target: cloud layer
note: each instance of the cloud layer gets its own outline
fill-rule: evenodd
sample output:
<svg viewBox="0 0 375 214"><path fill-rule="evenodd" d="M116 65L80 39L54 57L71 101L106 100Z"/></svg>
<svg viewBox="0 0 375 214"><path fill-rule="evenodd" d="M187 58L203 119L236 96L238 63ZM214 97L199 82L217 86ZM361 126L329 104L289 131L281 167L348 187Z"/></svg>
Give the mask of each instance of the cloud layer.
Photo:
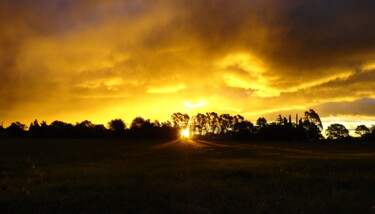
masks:
<svg viewBox="0 0 375 214"><path fill-rule="evenodd" d="M374 117L373 102L375 95L375 22L372 16L375 9L375 2L371 0L335 0L331 1L293 0L281 1L269 0L241 0L237 1L217 0L130 0L124 1L84 0L38 0L34 1L20 0L0 1L0 73L2 81L0 85L0 120L9 121L19 120L27 122L36 118L48 120L59 119L73 122L86 119L104 123L115 117L121 117L129 120L139 115L156 119L166 119L175 111L196 112L214 111L245 114L250 120L257 116L266 115L286 111L300 111L313 107L321 110L322 116L351 114ZM349 111L352 105L359 106L355 111ZM205 103L196 107L196 103Z"/></svg>

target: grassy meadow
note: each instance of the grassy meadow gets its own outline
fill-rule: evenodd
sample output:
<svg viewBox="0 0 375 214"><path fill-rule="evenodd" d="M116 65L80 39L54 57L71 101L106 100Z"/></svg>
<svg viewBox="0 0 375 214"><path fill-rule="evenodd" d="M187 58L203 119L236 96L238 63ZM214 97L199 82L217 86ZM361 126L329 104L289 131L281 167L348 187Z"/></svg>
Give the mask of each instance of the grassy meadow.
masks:
<svg viewBox="0 0 375 214"><path fill-rule="evenodd" d="M375 144L359 144L280 142L232 142L189 140L162 141L97 139L93 140L71 139L0 139L0 213L375 213Z"/></svg>

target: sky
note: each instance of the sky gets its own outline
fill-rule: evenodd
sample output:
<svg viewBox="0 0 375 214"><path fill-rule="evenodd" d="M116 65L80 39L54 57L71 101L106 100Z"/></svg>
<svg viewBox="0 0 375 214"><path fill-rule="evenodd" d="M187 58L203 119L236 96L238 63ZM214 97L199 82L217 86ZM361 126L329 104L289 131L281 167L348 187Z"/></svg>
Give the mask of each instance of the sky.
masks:
<svg viewBox="0 0 375 214"><path fill-rule="evenodd" d="M261 115L271 121L275 120L278 114L286 115L304 112L312 107L319 115L325 124L336 122L347 124L350 129L359 124L375 124L375 21L374 16L375 0L238 0L234 1L220 0L13 0L1 0L0 5L0 118L6 125L17 120L29 124L34 119L50 121L59 120L73 123L87 119L97 123L105 124L112 119L121 118L128 122L138 115L151 119L168 120L173 112L181 112L193 115L199 112L212 112L238 114L253 122Z"/></svg>

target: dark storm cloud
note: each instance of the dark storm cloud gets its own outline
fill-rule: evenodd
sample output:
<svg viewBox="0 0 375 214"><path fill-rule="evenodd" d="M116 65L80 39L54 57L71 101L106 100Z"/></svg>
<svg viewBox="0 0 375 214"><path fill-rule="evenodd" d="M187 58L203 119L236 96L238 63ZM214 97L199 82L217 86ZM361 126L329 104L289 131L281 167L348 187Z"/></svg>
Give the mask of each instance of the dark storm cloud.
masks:
<svg viewBox="0 0 375 214"><path fill-rule="evenodd" d="M266 74L276 77L272 85L286 87L291 81L296 84L322 79L330 75L339 75L343 70L354 69L363 64L374 60L375 39L375 19L371 18L375 7L375 2L371 1L287 1L283 2L273 1L237 1L233 2L223 1L201 1L194 1L187 23L192 23L188 29L202 41L202 47L215 54L217 51L230 52L240 49L253 51L269 65L269 69Z"/></svg>
<svg viewBox="0 0 375 214"><path fill-rule="evenodd" d="M330 115L363 115L375 117L375 99L360 99L362 100L358 100L350 102L330 102L319 105L317 108L322 114L327 116Z"/></svg>

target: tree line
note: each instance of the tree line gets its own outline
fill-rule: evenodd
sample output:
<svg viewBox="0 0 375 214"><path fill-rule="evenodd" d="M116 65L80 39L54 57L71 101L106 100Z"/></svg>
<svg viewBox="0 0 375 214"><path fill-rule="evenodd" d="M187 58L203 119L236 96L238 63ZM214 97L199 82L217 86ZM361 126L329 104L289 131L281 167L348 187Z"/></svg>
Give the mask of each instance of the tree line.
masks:
<svg viewBox="0 0 375 214"><path fill-rule="evenodd" d="M232 139L245 140L269 140L280 141L287 140L304 141L309 140L315 141L327 139L328 140L337 140L341 141L350 140L353 138L349 135L349 131L343 124L332 124L325 130L326 138L322 135L323 129L323 125L319 116L313 109L309 109L301 118L296 114L294 119L290 114L288 117L278 116L275 121L270 123L263 117L258 118L254 125L251 121L245 120L243 116L237 115L223 114L219 115L215 112L211 112L204 114L199 113L191 117L187 114L175 113L172 116L173 126L182 129L188 128L193 135L194 136L203 136L217 138L225 138L229 135ZM368 129L365 125L361 125L356 128L355 133L363 140L371 140L375 139L375 125Z"/></svg>
<svg viewBox="0 0 375 214"><path fill-rule="evenodd" d="M171 115L171 120L163 122L156 121L152 122L148 119L137 117L133 119L129 127L122 119L115 119L108 122L107 127L101 124L95 124L87 120L73 124L57 120L49 124L43 121L40 124L37 119L28 126L19 122L14 122L8 127L0 126L0 137L21 137L44 138L106 138L110 137L121 138L141 138L164 139L173 139L178 138L181 130L188 129L192 137L200 138L223 139L246 140L300 141L316 141L326 139L323 135L323 125L318 114L313 109L309 109L301 118L296 114L294 119L290 114L287 118L281 115L273 122L269 122L263 117L258 118L255 122L255 124L240 115L220 114L213 112L209 112L204 114L200 113L192 116L178 112ZM325 131L328 140L348 140L352 139L347 128L341 124L331 124ZM375 139L375 125L369 128L364 125L359 125L354 132L363 140L370 141Z"/></svg>
<svg viewBox="0 0 375 214"><path fill-rule="evenodd" d="M67 123L62 121L56 120L48 124L45 120L39 123L37 119L28 126L19 122L15 122L6 128L0 127L0 136L5 137L20 137L43 138L118 138L144 138L167 139L178 138L178 130L167 123L151 122L140 117L136 117L132 122L129 128L127 126L125 122L121 119L114 119L108 122L107 127L102 124L94 124L90 121L86 120L75 124Z"/></svg>

